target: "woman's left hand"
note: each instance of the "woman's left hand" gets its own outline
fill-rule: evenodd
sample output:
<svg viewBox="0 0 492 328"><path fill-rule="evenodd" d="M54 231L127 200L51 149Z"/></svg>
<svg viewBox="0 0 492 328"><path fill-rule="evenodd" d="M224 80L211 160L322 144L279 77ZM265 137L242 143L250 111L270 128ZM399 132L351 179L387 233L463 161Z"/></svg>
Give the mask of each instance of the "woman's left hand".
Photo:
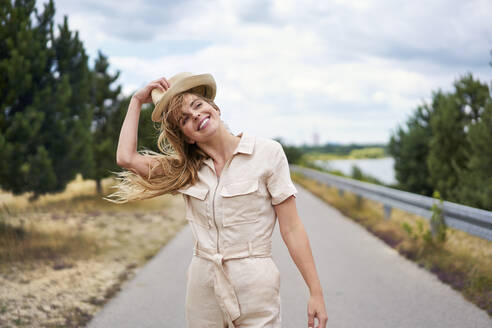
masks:
<svg viewBox="0 0 492 328"><path fill-rule="evenodd" d="M326 325L328 318L327 316L325 303L322 295L311 295L308 302L308 327L310 328L326 328ZM318 319L318 325L315 327L314 324L314 319L316 316Z"/></svg>

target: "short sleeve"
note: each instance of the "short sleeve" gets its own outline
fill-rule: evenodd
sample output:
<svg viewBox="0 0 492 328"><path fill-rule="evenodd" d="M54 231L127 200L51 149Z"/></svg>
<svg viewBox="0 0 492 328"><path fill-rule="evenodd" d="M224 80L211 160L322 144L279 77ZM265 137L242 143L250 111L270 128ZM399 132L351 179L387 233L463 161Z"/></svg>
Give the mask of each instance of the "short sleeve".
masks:
<svg viewBox="0 0 492 328"><path fill-rule="evenodd" d="M290 196L294 195L298 192L291 179L288 161L284 151L280 143L276 142L275 150L272 151L271 170L266 182L267 188L271 196L271 201L272 205L276 205L282 202Z"/></svg>

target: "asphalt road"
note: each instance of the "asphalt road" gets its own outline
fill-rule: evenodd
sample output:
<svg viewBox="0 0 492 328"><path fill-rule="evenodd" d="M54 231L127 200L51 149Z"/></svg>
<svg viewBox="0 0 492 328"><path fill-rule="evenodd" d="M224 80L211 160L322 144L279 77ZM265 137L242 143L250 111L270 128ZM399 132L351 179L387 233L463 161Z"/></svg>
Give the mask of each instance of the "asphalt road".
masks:
<svg viewBox="0 0 492 328"><path fill-rule="evenodd" d="M327 327L362 327L421 328L425 327L468 328L492 327L492 319L482 310L463 298L461 294L439 281L437 277L404 258L383 242L349 219L296 184L298 190L297 205L298 211L307 231L324 293L328 317ZM192 256L193 238L190 228L186 225L147 265L140 269L133 279L123 284L122 289L93 319L87 326L93 328L124 327L185 327L184 305L185 301L185 273ZM309 294L307 287L282 240L277 223L273 238L273 257L281 273L282 327L289 328L307 327L307 302Z"/></svg>

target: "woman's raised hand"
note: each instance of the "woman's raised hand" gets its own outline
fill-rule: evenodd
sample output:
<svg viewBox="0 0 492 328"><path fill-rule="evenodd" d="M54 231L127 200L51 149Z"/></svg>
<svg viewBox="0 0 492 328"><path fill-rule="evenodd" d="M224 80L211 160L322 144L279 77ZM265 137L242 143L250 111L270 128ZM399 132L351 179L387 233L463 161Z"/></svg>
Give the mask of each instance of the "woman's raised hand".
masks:
<svg viewBox="0 0 492 328"><path fill-rule="evenodd" d="M162 91L166 91L170 86L170 85L166 78L163 77L161 78L153 81L149 83L143 88L137 91L133 96L133 97L137 99L141 104L150 103L152 102L151 91L156 88L160 89Z"/></svg>

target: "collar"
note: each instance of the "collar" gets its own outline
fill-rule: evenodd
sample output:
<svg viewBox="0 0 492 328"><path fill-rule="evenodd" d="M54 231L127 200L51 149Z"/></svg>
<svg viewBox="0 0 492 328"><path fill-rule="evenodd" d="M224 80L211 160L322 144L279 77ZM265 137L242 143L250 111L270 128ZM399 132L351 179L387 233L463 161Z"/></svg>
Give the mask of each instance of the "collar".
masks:
<svg viewBox="0 0 492 328"><path fill-rule="evenodd" d="M249 155L253 153L253 151L255 143L255 136L250 136L249 134L245 134L241 131L237 136L241 137L241 138L238 145L234 151L233 156L237 154L238 153L248 154ZM203 162L207 165L213 170L215 170L213 159L209 157Z"/></svg>
<svg viewBox="0 0 492 328"><path fill-rule="evenodd" d="M240 132L237 136L241 137L240 141L237 147L233 153L233 155L238 154L236 153L252 154L253 152L254 147L255 143L255 137L249 135L242 132Z"/></svg>

